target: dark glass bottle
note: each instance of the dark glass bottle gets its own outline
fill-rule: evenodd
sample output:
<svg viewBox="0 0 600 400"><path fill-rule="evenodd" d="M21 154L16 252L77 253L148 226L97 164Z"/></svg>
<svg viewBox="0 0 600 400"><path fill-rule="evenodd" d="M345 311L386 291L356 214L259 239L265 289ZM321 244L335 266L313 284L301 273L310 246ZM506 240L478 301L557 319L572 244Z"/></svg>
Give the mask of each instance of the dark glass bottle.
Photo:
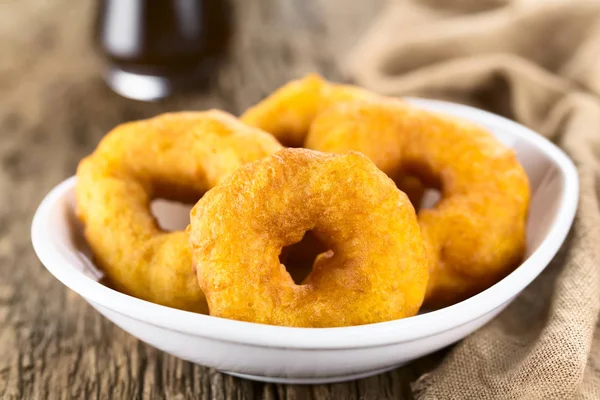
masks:
<svg viewBox="0 0 600 400"><path fill-rule="evenodd" d="M230 11L226 0L98 0L94 37L96 45L109 64L106 74L106 82L114 90L124 96L141 100L156 100L167 96L175 90L193 86L209 76L216 63L226 50L231 35Z"/></svg>

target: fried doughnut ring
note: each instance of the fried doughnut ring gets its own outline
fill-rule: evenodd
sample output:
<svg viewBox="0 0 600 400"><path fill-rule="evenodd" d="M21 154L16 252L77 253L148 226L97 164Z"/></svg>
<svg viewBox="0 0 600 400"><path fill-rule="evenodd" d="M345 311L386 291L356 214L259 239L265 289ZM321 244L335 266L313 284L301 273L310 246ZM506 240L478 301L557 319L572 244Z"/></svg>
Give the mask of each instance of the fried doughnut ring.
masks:
<svg viewBox="0 0 600 400"><path fill-rule="evenodd" d="M331 105L341 102L361 99L378 98L375 94L354 86L336 84L331 84L315 74L311 74L302 79L290 82L277 90L261 102L247 110L240 118L246 124L257 127L274 135L279 142L286 146L295 147L301 147L312 122L319 112Z"/></svg>
<svg viewBox="0 0 600 400"><path fill-rule="evenodd" d="M530 192L527 176L512 150L503 145L484 129L467 121L419 109L406 103L379 101L358 101L331 106L316 117L306 140L306 146L320 151L343 152L356 149L371 158L381 170L391 176L400 172L416 176L427 185L441 190L441 200L431 209L419 210L418 217L430 264L430 278L425 302L427 307L442 307L467 298L491 286L513 270L522 259L525 248L525 232Z"/></svg>
<svg viewBox="0 0 600 400"><path fill-rule="evenodd" d="M271 135L245 125L229 114L217 111L166 114L150 119L120 125L103 138L94 153L81 161L77 171L76 195L78 216L85 228L85 236L95 256L95 260L115 289L139 298L167 306L198 312L207 312L207 304L195 278L186 232L163 232L148 208L153 198L164 198L187 203L194 203L206 192L244 163L257 160L282 148Z"/></svg>
<svg viewBox="0 0 600 400"><path fill-rule="evenodd" d="M241 120L247 124L261 129L274 135L278 141L285 146L298 147L306 147L304 142L314 120L321 112L334 105L359 100L365 100L376 101L384 98L366 90L351 85L333 84L326 81L316 74L311 74L302 79L292 81L277 90L258 104L250 108L241 116ZM404 175L390 176L396 182L398 187L407 194L415 208L419 208L424 192L424 186L414 177ZM378 146L379 152L385 157L386 152L395 151L381 146L381 143L372 143ZM373 160L378 165L378 161ZM399 102L402 100L393 100Z"/></svg>
<svg viewBox="0 0 600 400"><path fill-rule="evenodd" d="M369 159L356 151L343 155L321 153L304 149L284 149L269 157L243 166L227 180L207 193L191 211L190 242L199 283L206 295L211 315L227 318L276 325L303 327L328 327L366 324L412 316L418 312L426 290L428 271L424 248L414 210L407 198ZM283 246L299 241L309 230L331 250L319 255L315 261L313 270L302 285L296 285L278 258Z"/></svg>

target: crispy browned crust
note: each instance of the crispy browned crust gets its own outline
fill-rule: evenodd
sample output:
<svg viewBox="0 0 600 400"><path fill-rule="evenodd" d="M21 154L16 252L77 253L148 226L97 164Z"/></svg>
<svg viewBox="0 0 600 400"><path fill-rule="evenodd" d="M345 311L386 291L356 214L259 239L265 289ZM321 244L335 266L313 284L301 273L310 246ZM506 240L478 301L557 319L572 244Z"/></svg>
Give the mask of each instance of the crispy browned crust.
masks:
<svg viewBox="0 0 600 400"><path fill-rule="evenodd" d="M426 301L428 307L446 306L471 296L499 281L517 266L524 254L526 221L530 196L528 178L513 151L502 144L483 128L467 121L423 110L405 103L356 101L331 107L316 118L306 140L306 146L323 151L342 152L352 149L360 151L372 159L381 170L391 176L400 172L415 176L430 187L441 189L442 199L431 209L419 210L418 218L430 261L430 278Z"/></svg>
<svg viewBox="0 0 600 400"><path fill-rule="evenodd" d="M85 226L85 236L94 253L96 262L116 289L145 300L172 307L199 312L207 312L205 297L197 284L193 270L187 234L183 232L163 232L148 208L153 198L164 198L184 202L195 202L204 193L245 163L259 159L276 151L281 147L271 135L245 125L229 114L219 111L166 113L151 119L124 124L111 131L100 143L94 153L81 161L77 173L76 195L78 216Z"/></svg>
<svg viewBox="0 0 600 400"><path fill-rule="evenodd" d="M331 84L314 74L289 83L242 115L243 120L270 132L283 142L326 152L343 153L353 149L366 155L383 171L396 181L399 188L407 193L417 208L424 192L422 183L442 190L443 199L432 209L419 211L419 220L430 261L431 275L426 302L429 307L445 306L466 298L492 285L510 272L522 259L525 247L525 226L530 194L527 176L512 151L498 141L482 127L458 119L421 110L402 101L375 95L353 86Z"/></svg>
<svg viewBox="0 0 600 400"><path fill-rule="evenodd" d="M417 313L423 300L427 283L428 271L423 244L414 210L405 194L364 155L354 152L344 155L329 154L303 149L284 149L269 157L241 167L229 179L206 194L196 205L191 213L190 242L199 283L206 295L211 315L226 318L276 325L307 327L328 327L367 324L412 316ZM318 256L312 272L301 285L296 285L278 258L283 246L297 242L309 230L331 250Z"/></svg>

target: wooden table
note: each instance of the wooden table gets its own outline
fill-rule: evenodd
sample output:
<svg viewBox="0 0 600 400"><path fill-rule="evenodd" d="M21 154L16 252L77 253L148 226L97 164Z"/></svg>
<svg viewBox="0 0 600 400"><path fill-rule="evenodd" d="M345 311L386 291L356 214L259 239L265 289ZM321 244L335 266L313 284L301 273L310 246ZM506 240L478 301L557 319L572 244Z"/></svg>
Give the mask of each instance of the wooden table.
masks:
<svg viewBox="0 0 600 400"><path fill-rule="evenodd" d="M106 320L77 295L67 289L44 269L32 251L29 232L32 214L43 196L54 185L73 174L80 158L92 151L101 137L119 122L148 117L169 110L219 108L238 114L287 80L315 70L333 80L341 79L340 68L342 57L379 10L382 0L238 0L235 5L235 36L228 59L205 92L173 98L161 103L143 103L121 98L106 88L101 79L101 64L89 46L93 2L58 0L54 1L24 0L2 5L0 9L0 398L121 398L284 399L317 398L362 399L409 398L410 382L415 380L426 361L386 374L349 383L313 386L291 386L256 383L230 377L214 370L179 360L140 342Z"/></svg>

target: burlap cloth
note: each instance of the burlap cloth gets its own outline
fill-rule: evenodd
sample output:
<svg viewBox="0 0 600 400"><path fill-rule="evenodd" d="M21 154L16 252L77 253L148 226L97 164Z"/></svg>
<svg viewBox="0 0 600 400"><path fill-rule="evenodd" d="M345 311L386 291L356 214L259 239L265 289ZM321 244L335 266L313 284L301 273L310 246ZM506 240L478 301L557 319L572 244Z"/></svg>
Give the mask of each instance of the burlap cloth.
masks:
<svg viewBox="0 0 600 400"><path fill-rule="evenodd" d="M389 95L411 95L447 99L473 105L505 115L530 127L559 144L577 164L581 186L578 213L568 241L547 270L500 316L453 348L438 367L421 377L412 387L417 398L518 399L562 399L575 398L600 399L600 327L598 323L600 304L600 210L598 200L600 193L600 101L600 2L579 0L505 1L499 0L450 0L406 1L396 0L391 2L347 60L347 71L359 85Z"/></svg>

